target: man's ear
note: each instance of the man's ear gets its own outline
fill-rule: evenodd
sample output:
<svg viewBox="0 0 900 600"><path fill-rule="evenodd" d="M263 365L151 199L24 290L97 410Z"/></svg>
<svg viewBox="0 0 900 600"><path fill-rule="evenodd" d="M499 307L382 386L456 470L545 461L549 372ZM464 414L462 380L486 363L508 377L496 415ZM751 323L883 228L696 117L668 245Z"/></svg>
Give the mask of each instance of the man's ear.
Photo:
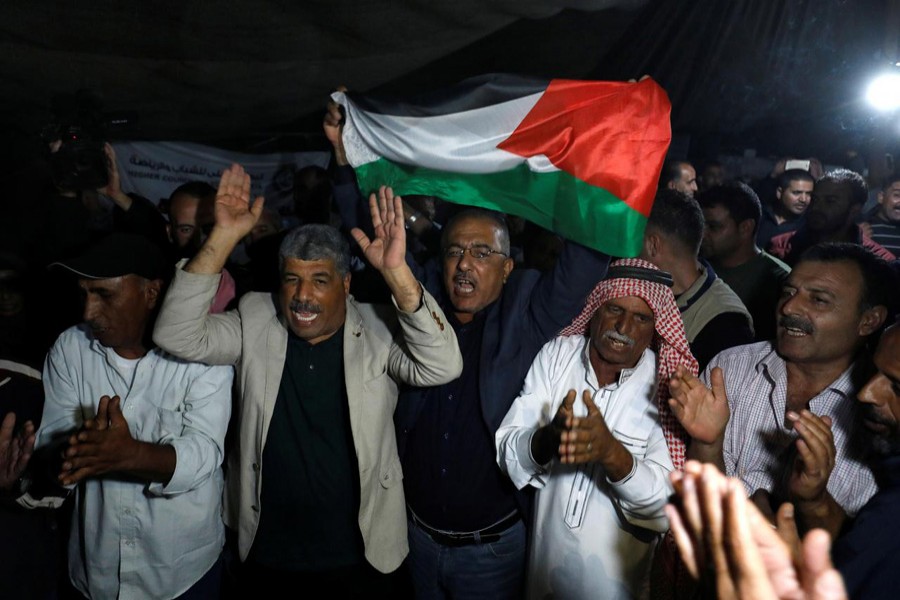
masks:
<svg viewBox="0 0 900 600"><path fill-rule="evenodd" d="M145 292L147 299L149 308L151 309L155 308L159 300L159 298L162 288L163 281L159 278L154 280L150 280L146 283Z"/></svg>
<svg viewBox="0 0 900 600"><path fill-rule="evenodd" d="M508 257L504 259L503 266L503 273L504 271L503 279L503 283L507 283L506 282L509 276L515 265L514 260Z"/></svg>
<svg viewBox="0 0 900 600"><path fill-rule="evenodd" d="M783 189L780 187L776 187L775 193L776 199L780 200L783 193Z"/></svg>
<svg viewBox="0 0 900 600"><path fill-rule="evenodd" d="M343 283L345 294L345 295L349 295L351 278L351 274L348 272L343 278Z"/></svg>
<svg viewBox="0 0 900 600"><path fill-rule="evenodd" d="M643 242L643 246L641 254L641 258L648 259L654 258L660 254L662 245L660 237L658 233L650 229L646 229Z"/></svg>
<svg viewBox="0 0 900 600"><path fill-rule="evenodd" d="M738 224L738 231L741 237L745 239L754 237L754 230L756 227L756 222L751 219L745 219Z"/></svg>
<svg viewBox="0 0 900 600"><path fill-rule="evenodd" d="M887 316L887 310L885 306L878 305L863 312L860 321L858 331L861 336L866 336L870 335L879 329L885 321Z"/></svg>

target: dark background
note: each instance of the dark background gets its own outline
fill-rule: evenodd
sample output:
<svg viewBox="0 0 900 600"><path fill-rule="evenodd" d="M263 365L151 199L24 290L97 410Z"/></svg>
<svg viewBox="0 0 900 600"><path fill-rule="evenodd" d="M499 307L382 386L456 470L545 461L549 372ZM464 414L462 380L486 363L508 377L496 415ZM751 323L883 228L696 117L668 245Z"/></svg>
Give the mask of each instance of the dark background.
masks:
<svg viewBox="0 0 900 600"><path fill-rule="evenodd" d="M900 117L877 115L861 100L866 80L896 54L898 0L511 0L438 2L361 0L224 2L107 0L88 3L58 2L6 3L0 10L0 130L6 167L33 151L54 94L88 88L101 96L104 109L128 116L128 123L107 133L113 139L189 140L251 152L326 148L319 123L327 94L339 83L356 90L404 93L437 88L483 72L507 72L574 79L625 79L650 73L668 91L673 105L673 129L680 139L679 151L699 160L751 148L761 155L817 155L827 162L846 163L847 152L897 151Z"/></svg>

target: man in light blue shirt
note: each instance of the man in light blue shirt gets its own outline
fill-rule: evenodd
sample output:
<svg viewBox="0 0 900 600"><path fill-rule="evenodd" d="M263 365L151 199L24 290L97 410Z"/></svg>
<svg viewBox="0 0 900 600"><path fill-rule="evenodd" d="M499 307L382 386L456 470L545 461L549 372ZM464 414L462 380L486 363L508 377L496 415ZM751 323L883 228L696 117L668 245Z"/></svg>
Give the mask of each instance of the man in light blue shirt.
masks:
<svg viewBox="0 0 900 600"><path fill-rule="evenodd" d="M58 264L76 274L85 299L84 323L64 331L48 354L43 373L46 400L36 448L60 443L63 449L59 483L76 491L69 549L69 573L73 585L89 598L196 598L217 597L221 567L219 560L224 541L224 527L221 517L223 443L230 414L232 369L191 363L170 356L147 341L169 267L161 251L141 237L114 233L81 257Z"/></svg>

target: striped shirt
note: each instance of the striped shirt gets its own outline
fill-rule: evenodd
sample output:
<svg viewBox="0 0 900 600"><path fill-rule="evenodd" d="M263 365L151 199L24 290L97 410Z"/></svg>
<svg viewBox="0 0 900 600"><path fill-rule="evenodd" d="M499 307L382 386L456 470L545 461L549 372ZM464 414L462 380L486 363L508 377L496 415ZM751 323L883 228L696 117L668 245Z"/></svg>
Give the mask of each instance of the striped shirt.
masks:
<svg viewBox="0 0 900 600"><path fill-rule="evenodd" d="M876 217L868 221L871 228L871 239L891 252L896 257L900 257L900 224L889 222Z"/></svg>
<svg viewBox="0 0 900 600"><path fill-rule="evenodd" d="M708 386L710 370L719 365L723 369L731 415L726 429L723 454L727 474L741 479L750 494L763 488L777 498L785 498L795 450L796 432L786 427L787 373L784 360L775 352L771 342L760 342L726 350L714 357L701 377ZM851 380L852 365L841 376L809 402L809 408L815 415L831 417L836 450L835 465L826 488L837 503L852 517L877 490L875 481L859 450L862 432L857 433L855 388Z"/></svg>

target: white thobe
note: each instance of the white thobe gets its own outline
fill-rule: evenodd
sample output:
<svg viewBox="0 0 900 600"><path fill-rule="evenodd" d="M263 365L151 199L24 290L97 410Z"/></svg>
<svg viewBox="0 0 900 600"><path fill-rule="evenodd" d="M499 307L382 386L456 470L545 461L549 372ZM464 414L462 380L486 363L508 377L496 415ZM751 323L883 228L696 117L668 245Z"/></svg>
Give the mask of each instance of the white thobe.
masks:
<svg viewBox="0 0 900 600"><path fill-rule="evenodd" d="M520 490L528 484L538 489L529 559L527 592L528 598L630 598L647 596L647 582L654 548L669 525L663 511L672 490L668 475L673 469L660 423L656 402L656 362L654 353L647 348L633 369L623 370L617 382L600 387L588 356L589 340L579 336L557 338L545 345L535 360L525 380L523 390L510 409L496 435L498 463ZM563 465L556 460L547 465L536 464L531 455L531 438L537 429L551 421L569 389L576 389L575 415L584 417L588 412L581 398L584 390L591 390L594 402L615 438L632 454L634 461L632 472L618 482L609 482L602 464Z"/></svg>

